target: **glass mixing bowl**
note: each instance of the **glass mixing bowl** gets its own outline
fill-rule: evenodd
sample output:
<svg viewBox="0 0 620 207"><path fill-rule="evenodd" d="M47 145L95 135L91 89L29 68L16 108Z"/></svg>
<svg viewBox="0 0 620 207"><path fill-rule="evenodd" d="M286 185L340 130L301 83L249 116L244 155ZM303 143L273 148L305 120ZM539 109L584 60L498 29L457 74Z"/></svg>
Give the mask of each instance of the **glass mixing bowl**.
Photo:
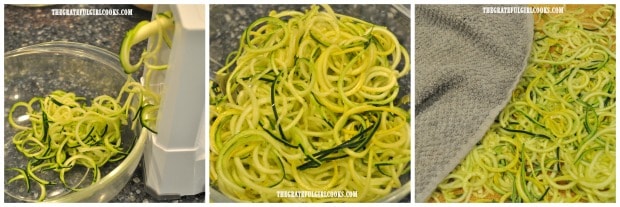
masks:
<svg viewBox="0 0 620 207"><path fill-rule="evenodd" d="M239 44L239 38L248 25L260 17L267 16L271 10L277 11L290 10L303 11L309 8L310 5L294 4L296 5L210 5L210 49L209 53L210 59L210 79L215 80L215 71L222 67L228 54L238 48ZM330 5L335 12L359 18L375 24L385 26L394 33L398 40L407 50L411 55L410 38L410 30L411 26L410 15L410 5L349 5L340 4L336 5ZM410 174L406 173L400 177L403 186L375 202L398 202L408 198L411 191L410 180ZM407 75L399 79L400 90L399 98L410 94L410 76ZM210 198L211 202L235 202L227 197L214 188L210 188ZM409 109L408 105L405 109Z"/></svg>
<svg viewBox="0 0 620 207"><path fill-rule="evenodd" d="M4 92L5 110L4 163L5 169L13 167L25 168L27 158L17 151L11 140L16 131L9 125L7 120L8 112L13 104L20 101L28 101L34 97L42 97L57 89L76 93L76 95L84 97L88 100L100 95L109 95L115 98L127 79L119 63L118 56L106 50L85 44L68 42L51 42L25 47L4 53ZM127 126L122 132L122 149L128 149L134 144L132 150L123 161L106 164L101 170L101 179L96 183L77 191L72 192L61 184L47 186L47 198L43 202L106 202L115 197L131 177L141 158L146 138L145 133L140 132L138 127L134 130ZM26 191L26 186L22 180L17 181L7 184L8 180L16 175L16 171L4 170L4 184L5 202L36 202L40 192L37 184L32 180L30 192ZM54 173L39 175L44 179L59 181L58 176ZM80 176L65 175L65 179L82 179L83 172Z"/></svg>

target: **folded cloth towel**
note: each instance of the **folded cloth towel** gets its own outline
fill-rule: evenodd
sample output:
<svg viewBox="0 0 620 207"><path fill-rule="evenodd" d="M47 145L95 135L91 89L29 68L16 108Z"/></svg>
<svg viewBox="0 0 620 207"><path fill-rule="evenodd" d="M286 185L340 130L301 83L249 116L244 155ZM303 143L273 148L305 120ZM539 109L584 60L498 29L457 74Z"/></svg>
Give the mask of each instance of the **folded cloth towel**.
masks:
<svg viewBox="0 0 620 207"><path fill-rule="evenodd" d="M527 64L527 60L533 39L533 14L495 14L483 12L483 5L415 5L415 202L426 202L438 185L465 157L485 133L508 101L510 96Z"/></svg>

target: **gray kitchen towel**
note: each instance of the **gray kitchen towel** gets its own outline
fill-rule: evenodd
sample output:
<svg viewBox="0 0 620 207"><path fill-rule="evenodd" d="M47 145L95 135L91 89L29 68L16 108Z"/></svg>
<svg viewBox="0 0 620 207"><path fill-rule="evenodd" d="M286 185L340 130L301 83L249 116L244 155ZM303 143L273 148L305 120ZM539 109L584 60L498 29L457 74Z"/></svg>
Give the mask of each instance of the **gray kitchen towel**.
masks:
<svg viewBox="0 0 620 207"><path fill-rule="evenodd" d="M526 66L533 37L533 14L511 14L483 13L483 5L415 5L415 202L426 202L439 183L460 163L490 127L496 117L507 103Z"/></svg>

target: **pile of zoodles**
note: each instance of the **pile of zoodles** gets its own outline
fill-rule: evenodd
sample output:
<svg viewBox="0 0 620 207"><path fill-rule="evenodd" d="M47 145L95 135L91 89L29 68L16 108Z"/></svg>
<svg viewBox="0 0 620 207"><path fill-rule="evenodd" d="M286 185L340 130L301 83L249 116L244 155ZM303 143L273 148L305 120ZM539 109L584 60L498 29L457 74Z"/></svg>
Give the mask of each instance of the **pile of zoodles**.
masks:
<svg viewBox="0 0 620 207"><path fill-rule="evenodd" d="M211 81L210 108L210 185L233 200L259 202L353 202L377 200L403 185L399 176L409 172L410 153L410 113L397 105L399 88L398 79L408 74L410 67L408 52L387 28L334 12L328 5L312 7L304 12L288 10L279 12L273 11L268 16L256 20L242 33L239 49L228 56L225 66L217 71L216 82ZM357 197L308 197L300 198L278 197L278 191L357 191Z"/></svg>
<svg viewBox="0 0 620 207"><path fill-rule="evenodd" d="M446 177L433 194L431 201L443 202L616 202L616 121L616 58L615 54L616 34L614 6L602 6L588 18L583 17L583 9L555 15L542 15L539 19L541 27L535 28L535 35L528 66L511 99L484 137L457 168Z"/></svg>
<svg viewBox="0 0 620 207"><path fill-rule="evenodd" d="M11 167L5 169L13 172L17 174L6 181L6 185L20 181L25 184L26 194L38 196L37 201L44 201L47 197L47 186L60 184L70 191L78 191L98 182L102 177L100 168L111 162L121 162L130 152L134 144L123 149L122 136L130 136L122 133L131 120L131 130L139 125L156 134L155 127L161 97L153 89L150 84L154 71L167 69L167 64L161 64L157 57L164 43L170 48L172 43L168 33L173 29L174 24L171 11L157 14L153 21L142 21L126 33L120 49L119 60L128 78L116 97L102 95L88 99L72 92L57 90L43 97L35 97L28 101L17 102L11 107L7 118L9 123L17 132L12 139L12 143L27 159L26 168ZM130 59L131 47L150 38L155 42L142 53L137 63L131 64ZM144 65L145 73L143 83L135 81L131 75ZM86 168L84 175L76 175L72 170L79 167ZM77 182L71 182L69 176L82 176ZM33 192L31 185L38 184L38 192ZM26 123L22 125L15 121L17 119ZM134 143L139 137L133 137ZM89 173L93 176L88 178Z"/></svg>
<svg viewBox="0 0 620 207"><path fill-rule="evenodd" d="M102 176L100 170L106 163L122 161L132 148L123 148L121 135L129 123L130 114L135 114L135 108L131 107L131 103L137 93L131 85L129 80L117 97L102 95L91 100L78 96L74 93L60 90L56 90L44 97L36 97L27 102L17 102L11 108L8 114L8 122L17 132L12 138L12 143L27 159L26 168L11 167L6 169L19 173L8 180L7 184L21 180L25 183L27 193L31 193L31 180L39 186L38 201L43 201L47 196L46 186L60 184L72 191L76 191L95 183L99 181ZM78 182L69 182L65 175L78 166L85 168L85 173ZM20 125L15 119L27 119L27 124ZM45 171L54 171L55 176L41 176L50 174ZM87 179L87 174L92 174L91 178ZM71 176L77 176L73 172ZM47 179L55 177L59 179Z"/></svg>

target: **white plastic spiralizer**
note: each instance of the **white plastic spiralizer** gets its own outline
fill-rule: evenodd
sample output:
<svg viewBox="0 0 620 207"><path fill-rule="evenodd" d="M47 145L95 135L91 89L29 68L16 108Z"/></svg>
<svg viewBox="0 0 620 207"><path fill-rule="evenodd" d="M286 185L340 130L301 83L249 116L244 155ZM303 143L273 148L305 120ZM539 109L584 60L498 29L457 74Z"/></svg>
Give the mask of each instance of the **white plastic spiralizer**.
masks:
<svg viewBox="0 0 620 207"><path fill-rule="evenodd" d="M205 191L205 65L205 5L154 5L152 20L159 13L166 11L172 11L174 22L174 33L172 37L172 48L162 47L158 60L162 63L168 65L168 69L154 74L151 82L157 86L155 91L161 94L161 103L158 114L156 128L157 134L149 133L144 152L144 172L146 191L156 198L164 200L178 198L185 195L194 195ZM149 39L149 48L156 40Z"/></svg>

